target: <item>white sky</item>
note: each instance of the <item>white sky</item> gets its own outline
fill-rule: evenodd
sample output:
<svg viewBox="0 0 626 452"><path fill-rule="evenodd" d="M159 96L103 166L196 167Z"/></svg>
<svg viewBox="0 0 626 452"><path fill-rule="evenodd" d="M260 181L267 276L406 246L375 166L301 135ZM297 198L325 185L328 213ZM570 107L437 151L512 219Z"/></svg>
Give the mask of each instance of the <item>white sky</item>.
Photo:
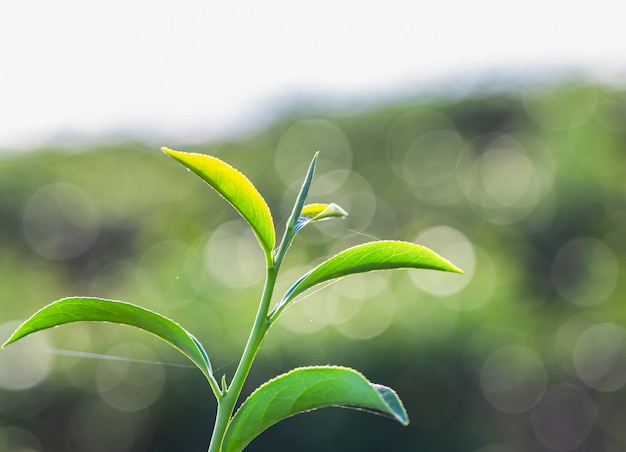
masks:
<svg viewBox="0 0 626 452"><path fill-rule="evenodd" d="M597 77L626 80L626 0L538 0L515 1L497 0L359 1L233 0L229 1L169 0L64 0L0 0L0 150L29 148L65 132L89 137L112 133L150 134L175 140L193 140L218 136L253 118L258 119L267 105L292 95L316 93L330 96L375 98L433 84L440 79L468 80L496 69L510 73L574 67Z"/></svg>

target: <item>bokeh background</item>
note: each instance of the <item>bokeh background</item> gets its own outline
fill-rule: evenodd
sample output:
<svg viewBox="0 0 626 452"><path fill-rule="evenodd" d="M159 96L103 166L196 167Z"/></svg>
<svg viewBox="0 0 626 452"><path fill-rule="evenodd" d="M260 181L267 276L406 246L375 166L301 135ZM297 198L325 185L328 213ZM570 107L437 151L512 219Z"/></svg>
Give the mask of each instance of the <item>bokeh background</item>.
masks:
<svg viewBox="0 0 626 452"><path fill-rule="evenodd" d="M380 272L346 278L306 297L287 310L267 336L244 391L248 393L264 381L298 365L343 364L360 370L372 381L394 387L404 402L412 423L408 427L354 410L328 409L290 418L267 431L246 450L512 452L543 451L610 452L626 451L626 308L626 91L617 71L558 70L539 64L516 74L487 70L468 84L458 71L439 84L410 83L414 74L397 71L388 91L359 80L365 89L356 100L347 73L322 96L310 95L321 86L271 88L281 95L231 128L208 117L181 120L167 129L131 109L129 130L80 108L84 121L74 126L35 123L32 130L4 120L0 157L0 340L5 340L19 323L45 304L68 295L87 295L126 300L176 319L204 343L218 375L232 376L254 316L263 281L263 255L246 223L205 184L159 151L159 145L216 155L244 172L264 195L281 232L312 154L321 151L310 201L336 202L351 213L347 220L317 223L301 232L286 259L277 295L313 265L349 246L374 239L401 239L427 245L466 270L464 276L424 271ZM201 373L165 344L141 331L114 325L78 323L39 333L0 351L0 451L205 451L216 405ZM33 117L59 119L52 107L63 105L63 96L42 82L36 92L44 109ZM10 71L2 92L25 93L34 87ZM149 108L167 104L181 86L167 83ZM349 17L341 9L336 20L347 29L335 45L344 50L350 42ZM433 61L453 57L431 43L418 47ZM187 43L197 54L208 41L187 41L185 36L170 52ZM217 83L226 92L248 82L238 78ZM97 83L80 89L97 99L103 92ZM5 110L27 111L15 94ZM234 60L238 46L225 39L220 43ZM616 40L581 49L615 50ZM382 45L367 56L372 59L392 50ZM245 77L269 77L264 65ZM113 55L116 51L103 44L95 55ZM419 72L410 54L398 57ZM211 110L209 101L200 93L197 104ZM281 83L299 79L297 73L287 73ZM228 93L216 106L228 110ZM575 30L574 22L562 21L563 30ZM113 87L136 87L119 79ZM538 23L558 23L556 14ZM141 58L122 48L125 58ZM535 49L540 56L552 41ZM86 75L98 67L87 63Z"/></svg>

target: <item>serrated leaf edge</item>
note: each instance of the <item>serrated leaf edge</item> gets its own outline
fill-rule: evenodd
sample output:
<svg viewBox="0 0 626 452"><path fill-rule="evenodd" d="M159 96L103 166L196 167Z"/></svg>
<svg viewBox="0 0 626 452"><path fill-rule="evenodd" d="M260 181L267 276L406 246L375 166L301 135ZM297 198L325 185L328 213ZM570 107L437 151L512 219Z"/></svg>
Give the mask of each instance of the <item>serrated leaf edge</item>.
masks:
<svg viewBox="0 0 626 452"><path fill-rule="evenodd" d="M427 250L437 255L442 260L448 264L454 270L448 270L461 274L465 273L448 260L440 256L431 249L425 246L416 244L412 242L396 240L378 240L360 244L346 249L327 259L300 277L285 293L281 299L275 310L281 309L285 304L292 300L291 295L300 284L304 280L311 274L320 267L331 260L336 258L341 255L362 247L378 243L398 243L418 246ZM391 269L375 269L353 273L355 274L400 269L412 269L412 266L407 266L405 267L395 267ZM338 278L330 278L327 280L336 279Z"/></svg>
<svg viewBox="0 0 626 452"><path fill-rule="evenodd" d="M167 147L161 147L162 151L177 161L190 171L197 175L215 191L223 199L230 204L251 227L261 246L268 256L273 249L276 239L276 233L273 218L267 202L256 187L244 173L221 159L211 155L194 152L188 152L175 150ZM187 166L183 161L176 157L176 154L183 154L197 156L214 160L224 165L235 172L248 182L249 185L262 201L269 215L271 226L271 233L269 237L262 237L237 207L215 186L207 181L199 174L195 171Z"/></svg>
<svg viewBox="0 0 626 452"><path fill-rule="evenodd" d="M206 366L206 370L201 368L198 369L208 378L212 378L212 367L205 349L196 337L177 322L159 313L132 303L119 300L109 299L104 299L97 297L91 297L73 296L71 297L65 297L50 303L39 309L17 327L11 335L0 347L0 349L4 349L9 345L18 341L32 334L49 329L56 328L60 326L78 322L95 322L129 326L140 330L146 332L176 349L193 363L197 365L194 359L179 347L154 333L146 329L124 322L115 322L103 320L89 320L79 319L35 330L23 335L16 335L27 323L41 312L53 305L67 300L78 299L82 298L106 302L120 303L126 305L132 306L139 309L162 318L176 325L188 335L200 353Z"/></svg>
<svg viewBox="0 0 626 452"><path fill-rule="evenodd" d="M334 365L328 365L326 366L303 366L292 369L285 373L279 375L268 380L255 389L241 404L238 409L242 407L246 402L265 387L274 382L283 379L296 372L304 370L329 369L345 370L353 372L357 374L376 390L377 387L382 387L387 389L394 393L402 408L405 416L403 418L393 414L393 418L404 425L408 425L408 417L406 417L406 412L402 402L393 389L383 385L372 383L364 374L357 370L346 366ZM384 413L377 411L364 409L358 406L348 405L327 405L338 407L359 409L373 412L379 415L388 415L388 413ZM390 412L394 412L385 399L379 394L379 396L382 402L389 407ZM314 408L314 409L304 411L307 412L313 411L319 408ZM301 413L294 413L288 417L290 417Z"/></svg>

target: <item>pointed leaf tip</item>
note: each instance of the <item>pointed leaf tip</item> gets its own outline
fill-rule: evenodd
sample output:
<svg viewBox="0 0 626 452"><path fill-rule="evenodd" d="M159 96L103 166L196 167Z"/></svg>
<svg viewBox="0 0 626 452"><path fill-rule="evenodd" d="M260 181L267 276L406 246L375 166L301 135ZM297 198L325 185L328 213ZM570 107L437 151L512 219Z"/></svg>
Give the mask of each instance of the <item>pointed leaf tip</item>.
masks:
<svg viewBox="0 0 626 452"><path fill-rule="evenodd" d="M297 232L302 210L307 198L317 162L319 152L316 152L312 159L308 168L307 173L301 187L287 224L287 229L294 228Z"/></svg>
<svg viewBox="0 0 626 452"><path fill-rule="evenodd" d="M277 307L272 314L274 318L284 307L290 301L303 292L321 283L353 274L380 270L410 268L439 270L457 273L464 273L460 269L428 248L413 243L398 241L375 241L356 246L343 251L319 265L296 281L285 294Z"/></svg>
<svg viewBox="0 0 626 452"><path fill-rule="evenodd" d="M205 181L231 204L248 223L253 230L260 244L268 257L275 245L275 232L270 210L265 200L251 182L239 171L221 160L211 156L203 154L182 152L163 147L162 151L178 161Z"/></svg>
<svg viewBox="0 0 626 452"><path fill-rule="evenodd" d="M339 407L359 409L390 417L405 425L409 423L407 414L400 400L394 391L387 387L371 383L359 372L351 368L332 366L298 368L270 380L253 392L241 406L232 419L226 431L223 447L225 452L240 452L256 437L268 428L280 421L294 415L325 407Z"/></svg>
<svg viewBox="0 0 626 452"><path fill-rule="evenodd" d="M348 216L348 213L341 207L334 203L327 204L319 203L315 203L306 205L303 207L295 227L296 231L298 231L310 223L329 219L340 218L344 218Z"/></svg>
<svg viewBox="0 0 626 452"><path fill-rule="evenodd" d="M176 348L191 360L203 373L210 381L213 377L210 361L200 342L192 335L175 322L159 314L129 303L113 300L85 297L71 297L58 300L42 308L22 324L3 345L4 347L32 333L65 324L81 321L98 321L129 325L147 331Z"/></svg>

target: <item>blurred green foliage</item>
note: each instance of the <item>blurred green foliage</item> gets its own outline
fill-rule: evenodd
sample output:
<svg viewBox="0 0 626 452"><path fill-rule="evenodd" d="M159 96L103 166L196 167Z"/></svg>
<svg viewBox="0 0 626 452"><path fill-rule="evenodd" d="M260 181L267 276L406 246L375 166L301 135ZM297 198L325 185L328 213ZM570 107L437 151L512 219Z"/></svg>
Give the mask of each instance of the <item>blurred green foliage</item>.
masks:
<svg viewBox="0 0 626 452"><path fill-rule="evenodd" d="M626 420L626 336L623 300L626 293L626 91L586 83L563 83L500 93L479 93L461 98L423 98L356 111L292 111L266 129L230 141L195 147L164 145L213 154L245 172L268 201L276 222L283 225L313 152L321 151L310 202L336 202L351 214L345 221L318 225L300 234L286 260L280 287L288 287L294 277L340 249L375 238L415 241L434 249L467 271L464 277L421 272L376 273L347 278L296 303L269 332L244 393L276 374L298 365L342 364L356 367L371 379L394 388L405 403L412 424L406 428L346 410L327 410L296 417L270 429L248 448L252 451L273 450L502 452L560 450L613 452L626 449L623 425ZM263 275L263 253L245 224L225 202L157 149L141 143L121 143L80 149L47 148L21 154L0 153L0 337L7 338L16 322L51 301L71 294L123 299L174 318L204 342L218 373L232 374L255 312ZM93 451L137 451L204 450L216 408L199 371L171 365L185 362L157 340L119 325L75 325L56 329L0 352L0 450ZM101 360L65 355L76 352L99 352Z"/></svg>

